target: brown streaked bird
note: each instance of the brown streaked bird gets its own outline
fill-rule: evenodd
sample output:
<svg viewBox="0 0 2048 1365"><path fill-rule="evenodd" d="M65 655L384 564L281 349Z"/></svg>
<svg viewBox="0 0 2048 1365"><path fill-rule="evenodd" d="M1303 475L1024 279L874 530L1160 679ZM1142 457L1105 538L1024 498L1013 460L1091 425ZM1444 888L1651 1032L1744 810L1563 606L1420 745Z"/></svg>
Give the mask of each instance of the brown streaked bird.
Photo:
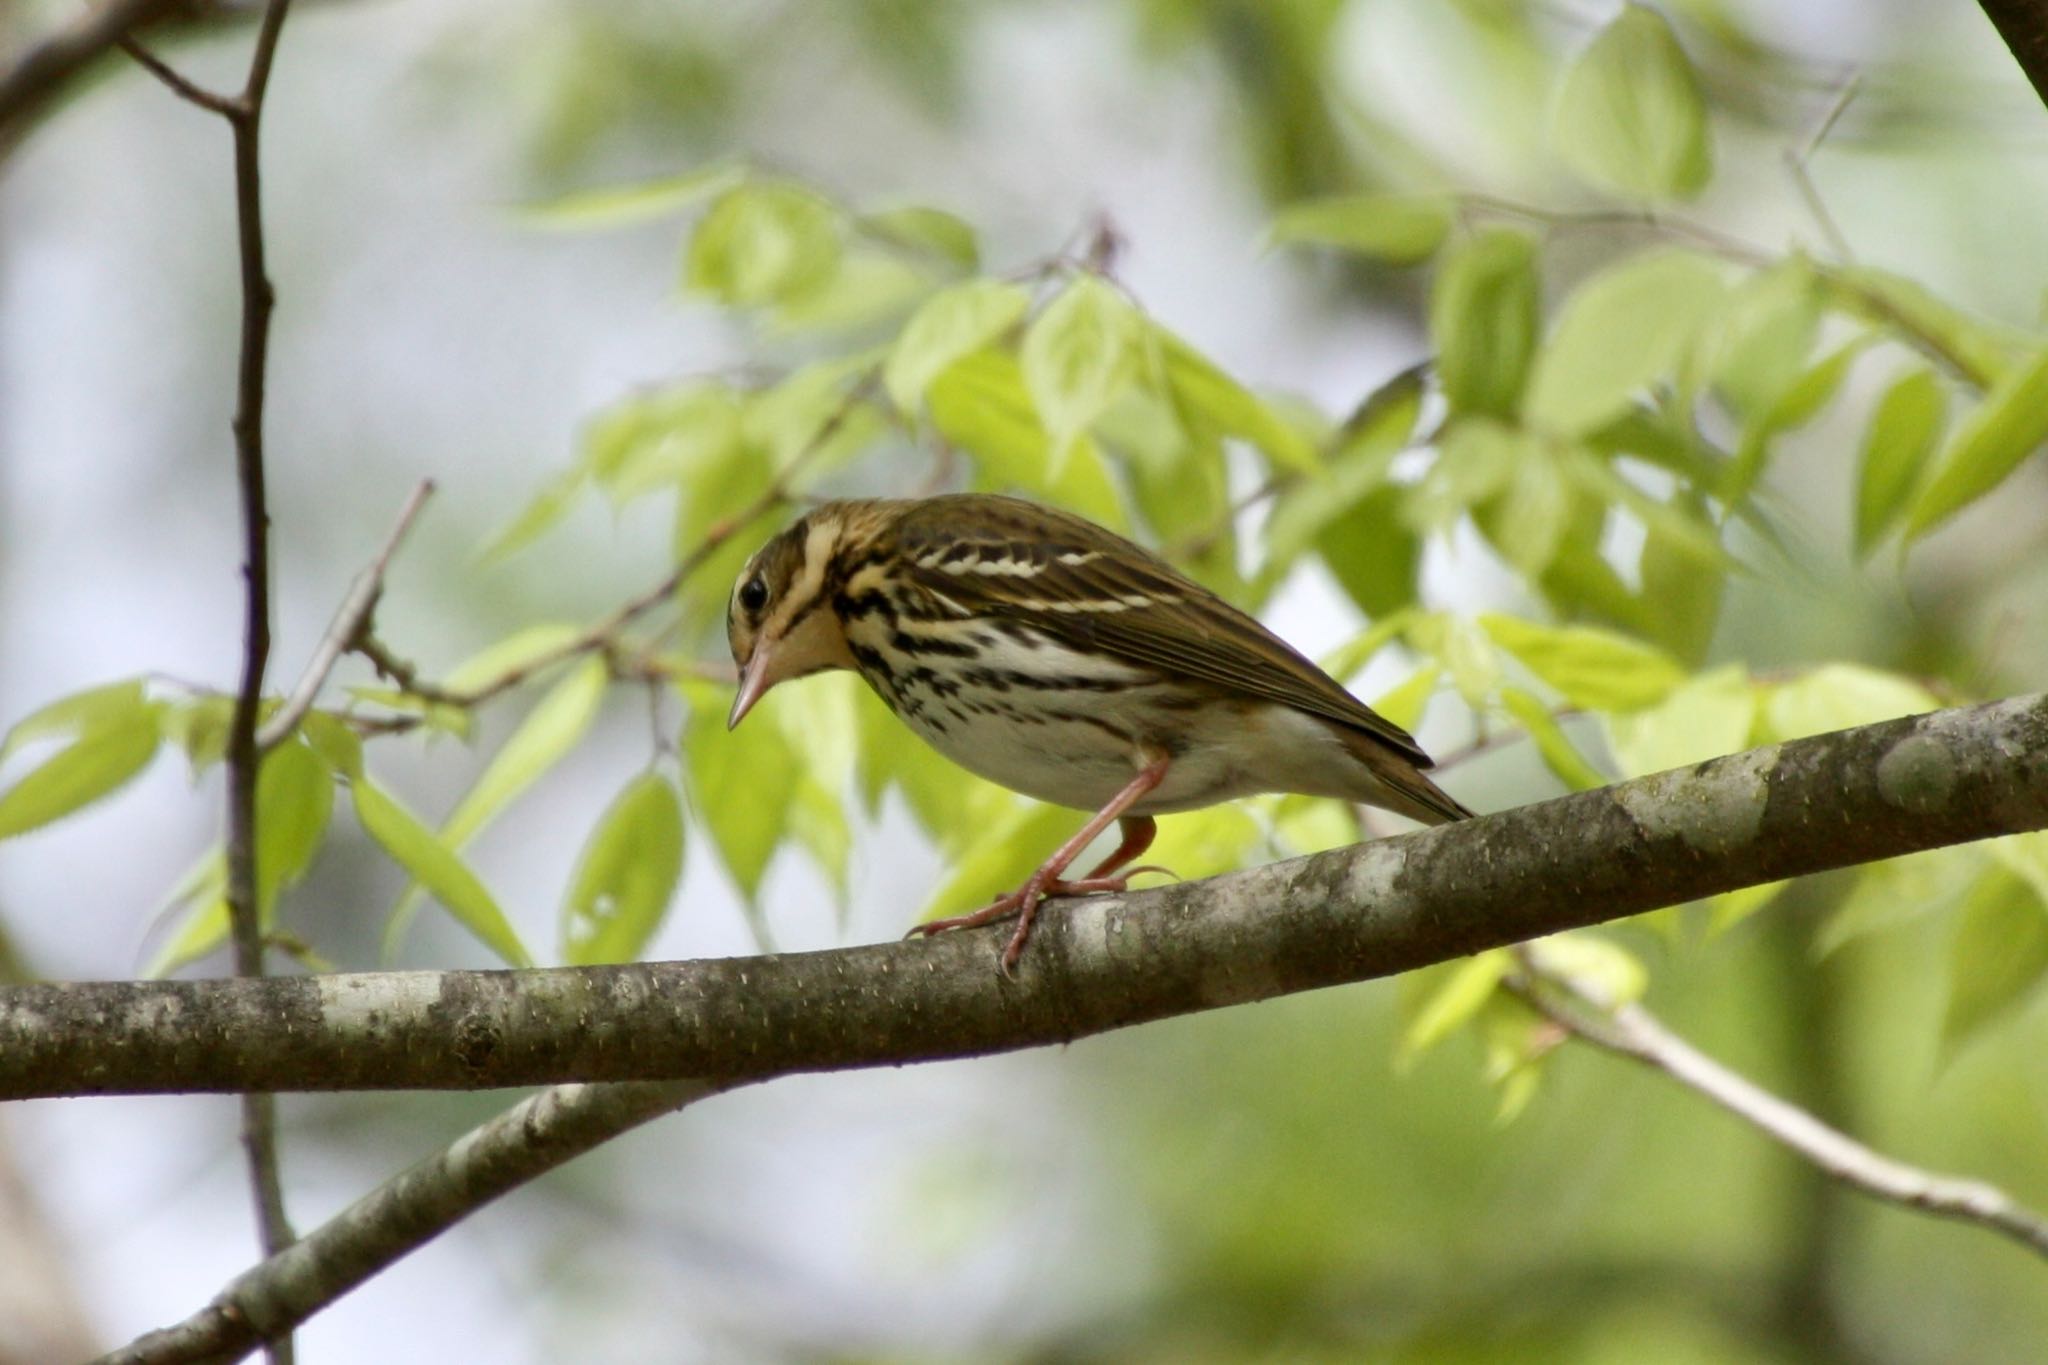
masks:
<svg viewBox="0 0 2048 1365"><path fill-rule="evenodd" d="M913 934L972 926L1015 915L1018 923L1000 959L1006 973L1019 959L1040 901L1051 896L1126 889L1130 865L1155 838L1155 817L1259 793L1295 793L1364 802L1434 825L1472 815L1424 775L1432 762L1409 734L1380 716L1264 626L1141 547L1078 516L1014 497L962 494L903 500L836 501L810 510L760 549L740 573L729 605L728 634L741 679L728 722L733 727L778 683L835 668L855 669L912 730L952 761L1013 791L1094 814L1015 891L972 913L919 925ZM1121 821L1121 844L1084 878L1065 879L1069 865L1112 821Z"/></svg>

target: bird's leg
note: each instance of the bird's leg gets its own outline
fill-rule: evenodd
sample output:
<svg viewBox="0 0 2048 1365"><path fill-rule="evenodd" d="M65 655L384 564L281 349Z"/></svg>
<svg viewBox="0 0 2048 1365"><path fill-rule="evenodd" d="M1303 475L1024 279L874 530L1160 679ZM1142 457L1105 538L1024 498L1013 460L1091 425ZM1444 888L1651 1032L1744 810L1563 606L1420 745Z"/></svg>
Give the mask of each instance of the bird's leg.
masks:
<svg viewBox="0 0 2048 1365"><path fill-rule="evenodd" d="M1147 850L1155 839L1157 831L1156 821L1149 817L1126 815L1119 822L1122 840L1116 849L1085 877L1077 880L1060 880L1056 890L1049 890L1047 894L1075 894L1098 891L1126 891L1130 877L1147 870L1171 874L1166 868L1142 867L1119 872Z"/></svg>
<svg viewBox="0 0 2048 1365"><path fill-rule="evenodd" d="M1163 781L1170 760L1162 758L1146 766L1074 835L1064 843L1017 889L976 912L917 925L909 933L927 935L953 929L974 927L1014 915L1018 918L1017 928L1003 951L1000 963L1006 976L1021 955L1039 904L1048 896L1124 888L1126 878L1107 875L1143 852L1156 834L1156 824L1148 817L1133 817L1124 822L1122 843L1091 875L1079 881L1062 881L1059 876L1099 834Z"/></svg>

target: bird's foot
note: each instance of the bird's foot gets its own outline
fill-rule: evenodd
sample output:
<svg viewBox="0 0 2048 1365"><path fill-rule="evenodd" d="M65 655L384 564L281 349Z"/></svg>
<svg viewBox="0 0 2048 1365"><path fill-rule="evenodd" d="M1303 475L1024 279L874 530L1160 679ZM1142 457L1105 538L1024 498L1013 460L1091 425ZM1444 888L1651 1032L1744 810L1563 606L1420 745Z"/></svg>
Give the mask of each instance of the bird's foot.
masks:
<svg viewBox="0 0 2048 1365"><path fill-rule="evenodd" d="M1175 876L1169 869L1149 864L1113 875L1066 879L1046 875L1043 868L1020 888L971 913L924 922L912 927L905 936L927 936L950 930L972 928L1016 916L1018 924L1000 956L1002 974L1010 977L1028 939L1039 906L1044 900L1066 896L1127 892L1129 880L1143 871Z"/></svg>

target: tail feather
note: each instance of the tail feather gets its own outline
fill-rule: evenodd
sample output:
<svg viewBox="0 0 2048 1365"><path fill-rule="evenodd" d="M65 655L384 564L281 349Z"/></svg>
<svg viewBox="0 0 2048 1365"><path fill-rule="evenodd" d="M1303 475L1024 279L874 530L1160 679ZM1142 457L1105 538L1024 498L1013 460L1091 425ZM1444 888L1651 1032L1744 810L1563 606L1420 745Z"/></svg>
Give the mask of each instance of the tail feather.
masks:
<svg viewBox="0 0 2048 1365"><path fill-rule="evenodd" d="M1475 813L1445 792L1407 756L1397 752L1371 734L1348 732L1345 737L1348 748L1371 773L1366 788L1359 793L1360 799L1428 825L1440 825L1475 818Z"/></svg>

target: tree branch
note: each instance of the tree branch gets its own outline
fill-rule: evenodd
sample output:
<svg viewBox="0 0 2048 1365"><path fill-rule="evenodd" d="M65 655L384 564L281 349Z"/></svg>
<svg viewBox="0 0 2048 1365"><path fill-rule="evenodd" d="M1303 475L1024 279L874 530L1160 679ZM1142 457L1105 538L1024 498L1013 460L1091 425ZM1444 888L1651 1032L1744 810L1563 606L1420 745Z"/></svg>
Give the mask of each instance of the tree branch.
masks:
<svg viewBox="0 0 2048 1365"><path fill-rule="evenodd" d="M1981 6L2044 104L2048 104L2048 0L1980 0Z"/></svg>
<svg viewBox="0 0 2048 1365"><path fill-rule="evenodd" d="M371 1192L305 1238L236 1278L204 1309L179 1324L148 1334L100 1359L99 1365L164 1365L168 1362L218 1362L241 1359L265 1337L285 1336L319 1310L486 1203L620 1133L724 1088L695 1081L593 1086L569 1085L547 1089L483 1124L440 1153Z"/></svg>
<svg viewBox="0 0 2048 1365"><path fill-rule="evenodd" d="M365 634L382 590L384 577L408 530L435 486L431 480L422 480L402 507L398 519L374 559L355 579L295 689L282 707L256 733L257 748L265 752L288 739L310 708L338 660Z"/></svg>
<svg viewBox="0 0 2048 1365"><path fill-rule="evenodd" d="M244 639L239 683L226 744L227 799L225 896L238 976L260 978L264 971L264 943L257 877L257 791L262 754L257 731L270 650L270 557L263 427L274 294L267 270L261 194L260 132L266 93L289 0L266 0L240 94L224 97L200 88L123 36L119 40L181 99L225 119L232 134L238 249L242 302L235 411L232 418L236 477L243 531ZM273 1255L290 1245L294 1236L285 1211L279 1170L274 1098L251 1090L242 1096L242 1133L264 1250ZM274 1365L290 1365L293 1353L289 1337L280 1337L269 1346Z"/></svg>
<svg viewBox="0 0 2048 1365"><path fill-rule="evenodd" d="M111 0L88 10L69 25L23 51L0 76L0 152L4 152L30 117L82 68L107 54L124 36L184 8L186 0Z"/></svg>
<svg viewBox="0 0 2048 1365"><path fill-rule="evenodd" d="M758 1079L793 1071L901 1064L1040 1046L1173 1015L1379 976L1754 884L2048 825L2048 694L1939 712L1791 742L1473 820L1197 882L1054 904L1014 983L995 979L990 931L805 954L517 972L379 973L257 980L29 984L0 990L0 1097L193 1091L485 1088L577 1080Z"/></svg>
<svg viewBox="0 0 2048 1365"><path fill-rule="evenodd" d="M1998 1231L2043 1256L2048 1256L2048 1221L2019 1205L2009 1194L1985 1182L1927 1171L1882 1155L1714 1060L1663 1025L1653 1014L1636 1003L1613 1004L1599 1000L1580 983L1543 965L1540 945L1531 945L1535 979L1519 982L1516 993L1560 1027L1595 1046L1657 1069L1762 1131L1844 1185L1880 1199L1939 1216L1975 1223Z"/></svg>

